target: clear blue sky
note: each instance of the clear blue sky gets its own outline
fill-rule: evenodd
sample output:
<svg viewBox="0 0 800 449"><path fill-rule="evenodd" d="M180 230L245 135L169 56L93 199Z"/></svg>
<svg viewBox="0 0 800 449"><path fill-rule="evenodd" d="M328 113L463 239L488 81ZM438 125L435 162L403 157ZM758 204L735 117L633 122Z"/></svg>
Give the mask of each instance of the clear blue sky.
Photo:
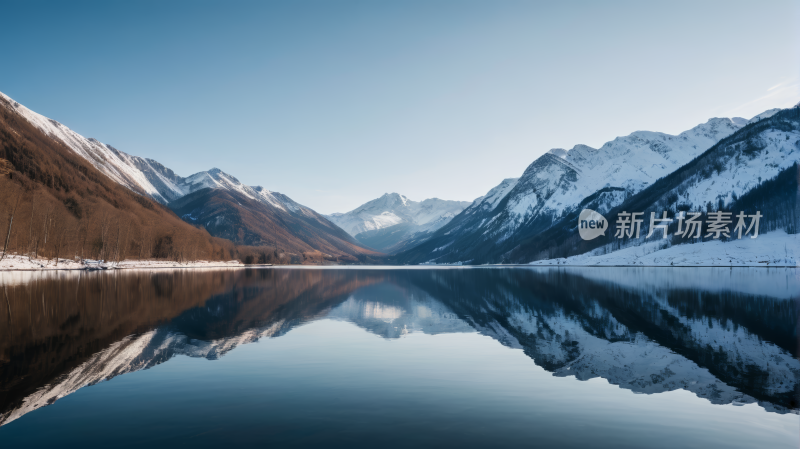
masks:
<svg viewBox="0 0 800 449"><path fill-rule="evenodd" d="M800 1L583 2L436 1L84 2L5 1L0 4L0 90L32 109L131 154L154 158L184 176L216 166L245 182L281 192L321 212L347 211L386 192L399 192L415 200L432 197L471 201L507 177L518 177L537 156L554 147L570 148L579 143L595 146L638 129L677 133L715 116L751 116L772 107L788 107L800 101Z"/></svg>

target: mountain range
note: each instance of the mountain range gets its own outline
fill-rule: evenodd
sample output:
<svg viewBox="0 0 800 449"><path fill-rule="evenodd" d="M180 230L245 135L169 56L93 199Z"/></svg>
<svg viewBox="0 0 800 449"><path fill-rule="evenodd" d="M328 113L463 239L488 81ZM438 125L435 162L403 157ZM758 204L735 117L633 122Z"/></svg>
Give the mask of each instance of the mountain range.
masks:
<svg viewBox="0 0 800 449"><path fill-rule="evenodd" d="M347 213L336 213L326 216L331 220L363 244L374 249L390 254L412 247L417 243L425 240L434 232L446 224L471 203L464 201L451 201L432 198L417 202L397 193L387 193L377 199L370 201Z"/></svg>
<svg viewBox="0 0 800 449"><path fill-rule="evenodd" d="M538 158L516 179L506 179L417 246L397 254L393 260L398 263L525 263L542 258L565 257L595 248L601 244L614 245L613 232L607 232L606 237L587 243L580 242L577 233L577 214L584 208L612 216L619 211L694 210L710 211L732 206L735 201L800 160L797 108L787 110L772 109L748 120L740 118L715 118L677 135L639 131L606 143L598 149L579 144L570 150L554 149ZM643 195L650 195L656 189L665 197L657 204L642 202Z"/></svg>
<svg viewBox="0 0 800 449"><path fill-rule="evenodd" d="M216 168L183 178L157 161L127 154L109 145L81 135L58 122L34 112L0 92L0 99L5 100L12 110L48 137L60 142L117 184L167 206L186 222L206 230L213 236L227 239L238 245L267 246L273 248L262 255L265 261L282 263L303 261L298 256L290 259L282 256L283 252L316 256L315 260L325 260L337 262L365 262L381 254L365 247L322 215L294 201L286 195L268 190L260 186L247 186L234 177Z"/></svg>
<svg viewBox="0 0 800 449"><path fill-rule="evenodd" d="M45 133L18 112L22 106L0 95L0 179L0 214L2 218L3 250L1 258L13 253L51 259L80 257L92 259L117 260L127 258L169 258L173 260L199 259L218 260L238 257L237 250L230 241L213 237L205 230L189 225L163 205L117 182L59 139Z"/></svg>
<svg viewBox="0 0 800 449"><path fill-rule="evenodd" d="M577 213L586 208L611 216L622 211L661 212L734 210L770 211L763 232L780 229L796 234L798 223L797 176L796 164L800 158L800 121L797 107L785 110L771 109L751 118L714 118L676 135L641 130L608 142L597 149L585 145L550 150L532 162L518 178L509 178L472 202L431 198L418 202L397 193L387 193L348 212L322 215L281 193L241 183L237 178L216 168L184 177L154 160L131 155L94 139L83 137L62 124L34 112L0 93L7 110L19 116L48 138L63 145L109 179L133 192L165 205L187 223L235 244L262 248L261 261L300 262L311 256L314 261L413 264L443 264L526 263L543 259L563 258L592 251L606 253L647 241L613 240L613 232L589 242L577 238ZM666 245L686 243L672 239ZM296 254L287 260L283 253Z"/></svg>
<svg viewBox="0 0 800 449"><path fill-rule="evenodd" d="M624 211L640 211L649 217L651 213L661 214L665 211L674 216L681 212L700 212L706 214L717 211L730 212L732 217L741 212L750 215L760 213L759 234L782 229L790 236L798 233L800 226L800 191L797 186L800 179L800 108L796 107L777 112L750 122L746 126L722 140L675 171L657 180L650 185L608 210L607 216L613 217ZM516 246L504 256L508 260L531 260L556 257L566 257L591 251L595 254L606 253L627 247L662 241L662 235L655 234L649 238L635 239L615 239L617 224L613 221L606 236L589 241L582 241L576 236L577 211L572 211L544 232L520 238ZM667 229L671 237L661 244L667 246L715 240L707 235L708 225L701 226L700 238L684 239L676 236L678 222L672 222ZM651 228L648 219L642 225L642 236L648 235ZM721 236L722 240L736 240L736 234L729 237ZM591 200L580 207L592 207ZM731 231L736 222L730 224Z"/></svg>

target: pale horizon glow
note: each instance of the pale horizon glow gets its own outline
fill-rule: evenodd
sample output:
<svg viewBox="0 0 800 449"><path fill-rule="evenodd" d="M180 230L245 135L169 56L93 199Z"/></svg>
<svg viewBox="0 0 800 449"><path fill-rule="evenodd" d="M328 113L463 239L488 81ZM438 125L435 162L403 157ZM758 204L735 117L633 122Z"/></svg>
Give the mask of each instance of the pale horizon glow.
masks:
<svg viewBox="0 0 800 449"><path fill-rule="evenodd" d="M567 2L555 4L524 1L340 2L154 2L21 2L3 6L9 20L1 30L5 69L0 77L0 91L37 112L128 153L157 160L184 177L216 166L247 184L278 191L322 213L346 212L386 193L397 192L417 202L431 197L472 202L506 178L519 177L528 165L551 148L595 147L640 129L677 134L715 117L751 117L771 108L786 108L800 103L800 7L796 1L748 2Z"/></svg>

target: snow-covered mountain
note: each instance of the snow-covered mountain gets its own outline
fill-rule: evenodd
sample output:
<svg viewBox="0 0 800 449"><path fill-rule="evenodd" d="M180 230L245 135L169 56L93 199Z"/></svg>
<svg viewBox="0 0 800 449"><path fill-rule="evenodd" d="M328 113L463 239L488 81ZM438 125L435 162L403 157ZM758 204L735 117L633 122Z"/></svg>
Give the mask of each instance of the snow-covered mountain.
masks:
<svg viewBox="0 0 800 449"><path fill-rule="evenodd" d="M715 118L677 135L645 131L638 131L626 136L617 138L596 149L583 145L577 145L569 150L553 149L535 160L517 180L509 179L497 186L432 236L428 241L400 255L399 261L405 263L499 262L504 258L500 255L515 247L521 239L528 238L548 229L565 216L586 207L605 213L658 180L674 172L700 155L723 139L751 124L767 119L780 110L774 108L748 120L741 118ZM751 173L747 173L752 178L739 180L740 190L753 186L759 180ZM704 190L701 196L709 194Z"/></svg>
<svg viewBox="0 0 800 449"><path fill-rule="evenodd" d="M387 193L377 199L370 201L347 213L336 213L326 216L334 223L366 245L379 250L389 252L411 239L418 239L422 234L426 236L445 225L471 203L464 201L452 201L432 198L417 202L397 193Z"/></svg>
<svg viewBox="0 0 800 449"><path fill-rule="evenodd" d="M302 206L275 192L271 192L259 186L252 187L242 184L239 180L217 168L197 173L184 178L175 173L155 160L131 155L91 138L86 138L60 123L35 112L22 105L0 92L1 96L10 102L18 113L46 134L64 143L76 153L84 158L113 180L133 190L147 195L164 204L204 188L219 188L239 192L248 197L282 209L294 210Z"/></svg>
<svg viewBox="0 0 800 449"><path fill-rule="evenodd" d="M130 155L120 151L109 145L100 142L92 138L86 138L60 123L35 112L22 105L0 92L0 96L10 102L18 114L49 136L62 142L76 153L88 161L100 171L116 182L140 193L147 195L164 204L185 194L175 183L180 179L171 170L153 160Z"/></svg>
<svg viewBox="0 0 800 449"><path fill-rule="evenodd" d="M317 250L334 257L341 255L356 256L374 253L360 246L355 240L315 211L294 201L286 195L268 190L260 186L249 186L217 168L182 177L157 161L127 154L109 145L81 135L62 124L33 111L0 93L17 113L48 136L61 142L115 182L168 206L179 214L183 220L196 225L203 225L212 235L229 239L240 244L259 245L270 244L286 250L303 252ZM249 206L243 208L245 201Z"/></svg>
<svg viewBox="0 0 800 449"><path fill-rule="evenodd" d="M474 200L472 204L467 208L465 213L470 215L479 212L491 212L496 208L498 204L516 185L520 178L506 178L499 185L493 188L485 195Z"/></svg>
<svg viewBox="0 0 800 449"><path fill-rule="evenodd" d="M127 154L107 144L102 143L93 138L86 138L60 123L35 112L22 105L0 92L1 96L10 102L18 113L46 134L62 142L116 182L165 204L189 194L205 188L222 189L239 192L247 197L284 210L297 211L305 208L282 194L270 191L260 186L247 186L234 177L216 168L196 173L187 177L181 177L155 160Z"/></svg>
<svg viewBox="0 0 800 449"><path fill-rule="evenodd" d="M669 175L658 180L648 187L607 211L612 223L607 235L589 242L581 241L576 237L576 212L567 215L537 238L522 242L505 256L508 260L523 262L582 254L587 257L569 257L569 264L582 260L587 263L618 263L623 260L661 264L696 264L701 261L727 265L756 265L773 264L796 266L796 255L786 245L792 246L800 225L800 197L797 193L800 173L800 108L787 109L752 122ZM693 211L705 214L715 211L728 211L734 215L742 211L749 215L760 213L759 238L748 244L737 240L725 243L729 239L723 236L721 240L706 237L706 224L699 239L685 239L676 237L678 222L674 221L667 230L672 237L663 240L663 234L644 237L649 233L650 223L646 219L642 227L643 237L638 239L615 239L617 214L624 210L660 214L665 210L672 218L680 211ZM682 244L704 242L695 249ZM779 230L768 239L762 234ZM734 222L727 228L733 231Z"/></svg>
<svg viewBox="0 0 800 449"><path fill-rule="evenodd" d="M307 214L316 214L314 211L292 200L288 197L278 192L272 192L260 186L247 186L234 177L217 168L212 168L211 170L200 172L185 178L176 177L175 185L182 193L179 198L204 189L220 189L238 193L248 198L284 211Z"/></svg>
<svg viewBox="0 0 800 449"><path fill-rule="evenodd" d="M418 202L396 193L387 193L377 199L370 201L347 213L336 213L329 215L330 219L351 235L356 236L362 232L381 229L404 223L410 223L421 226L427 225L438 226L443 218L451 218L468 206L471 202L442 200L437 198L428 199Z"/></svg>
<svg viewBox="0 0 800 449"><path fill-rule="evenodd" d="M512 232L524 223L539 220L553 219L574 208L586 197L604 188L620 188L632 195L690 161L725 137L740 129L746 124L774 114L779 109L774 109L758 115L749 121L742 119L715 118L675 136L657 132L638 131L624 137L619 137L596 149L583 145L576 145L571 150L553 149L531 164L508 195L503 210L507 218L496 232ZM506 235L497 235L501 241ZM612 202L604 207L617 205Z"/></svg>

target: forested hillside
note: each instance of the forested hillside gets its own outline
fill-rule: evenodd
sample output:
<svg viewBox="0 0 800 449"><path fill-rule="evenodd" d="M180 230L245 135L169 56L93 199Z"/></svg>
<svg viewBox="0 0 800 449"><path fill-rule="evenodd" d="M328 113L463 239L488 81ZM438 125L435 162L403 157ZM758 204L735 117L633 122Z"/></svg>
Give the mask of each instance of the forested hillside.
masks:
<svg viewBox="0 0 800 449"><path fill-rule="evenodd" d="M168 258L176 260L203 259L218 260L236 258L239 254L231 242L213 237L206 232L182 221L166 207L111 180L61 142L47 135L16 113L9 102L0 97L0 246L7 252L50 258L84 258L114 260L129 258Z"/></svg>

